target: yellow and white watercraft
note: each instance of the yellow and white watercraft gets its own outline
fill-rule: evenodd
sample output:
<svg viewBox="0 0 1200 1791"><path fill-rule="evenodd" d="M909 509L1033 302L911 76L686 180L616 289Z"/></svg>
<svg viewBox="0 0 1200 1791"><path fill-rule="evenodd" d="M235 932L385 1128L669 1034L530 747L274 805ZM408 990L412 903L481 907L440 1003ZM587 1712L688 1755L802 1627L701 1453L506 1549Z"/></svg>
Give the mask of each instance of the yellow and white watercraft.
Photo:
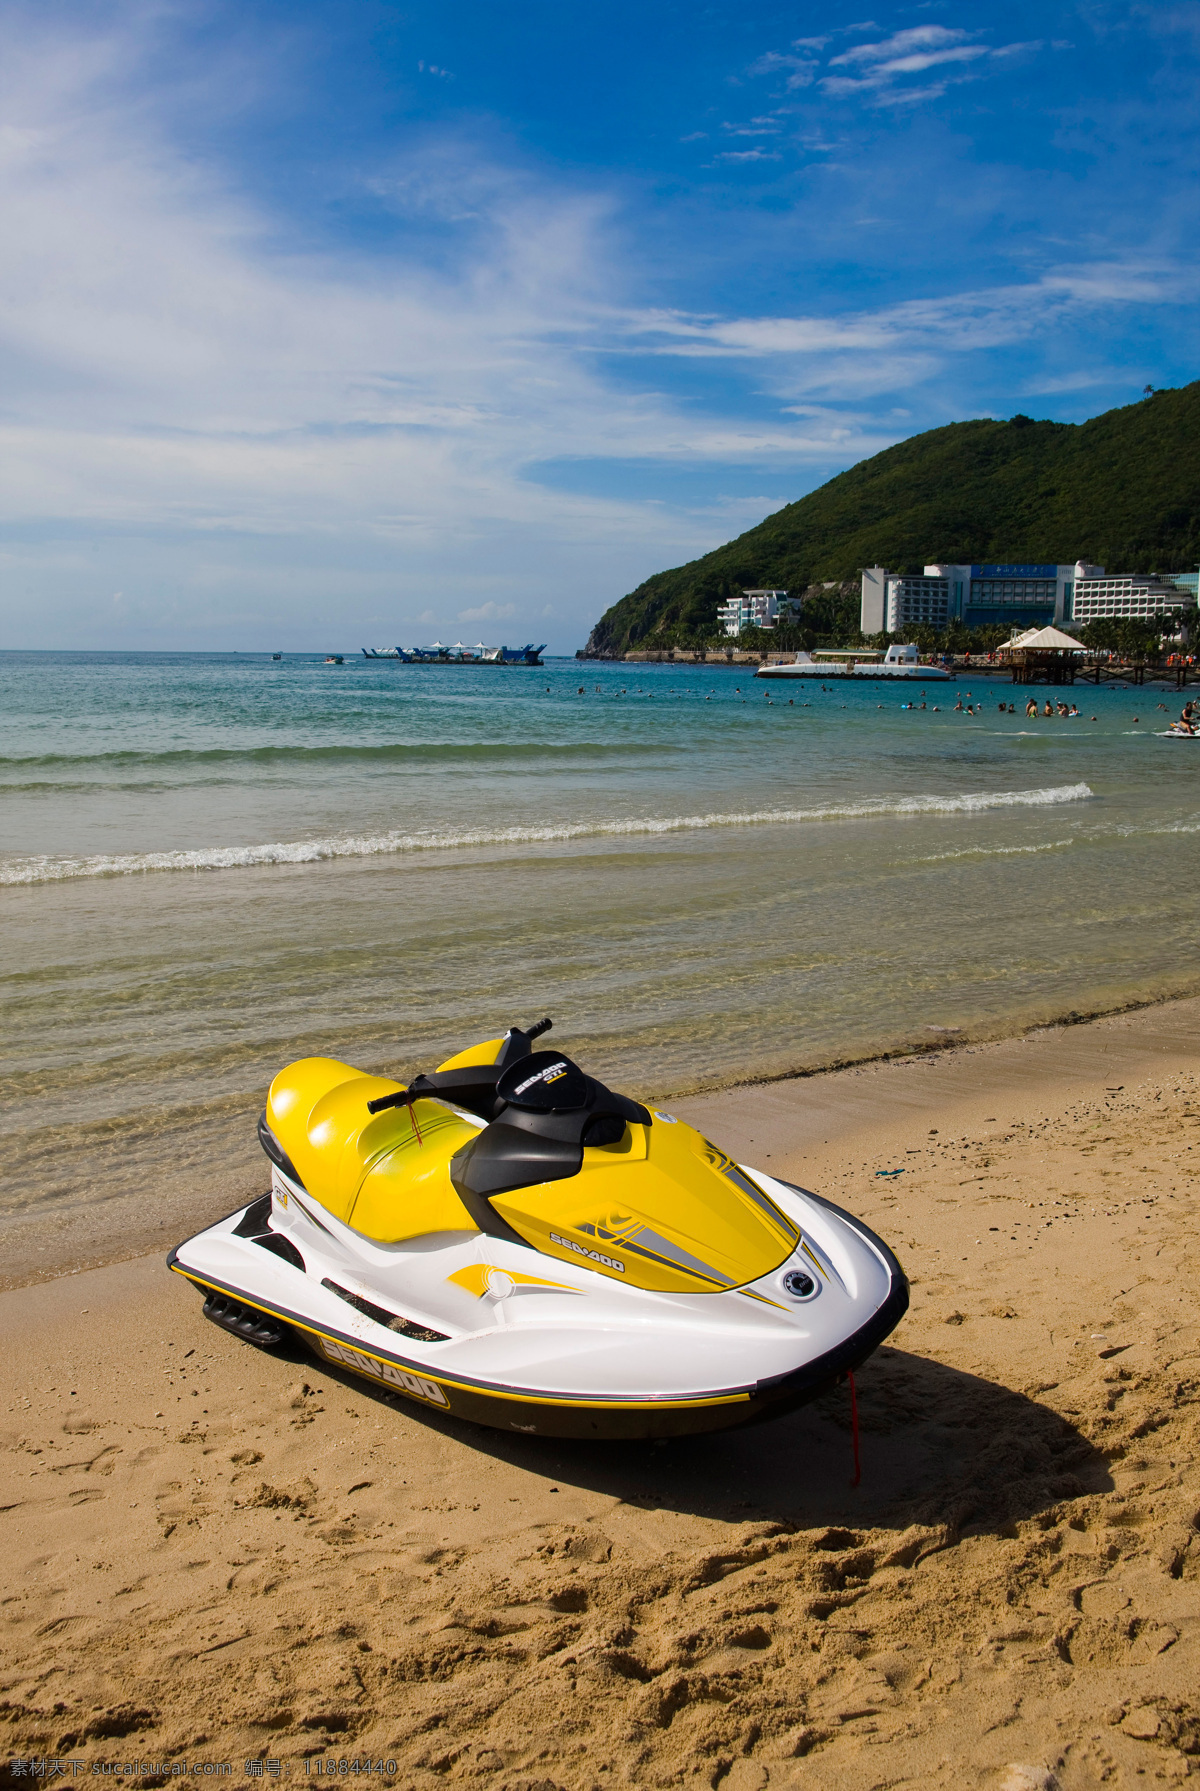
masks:
<svg viewBox="0 0 1200 1791"><path fill-rule="evenodd" d="M908 1306L908 1284L892 1251L860 1221L811 1193L737 1163L685 1122L604 1088L560 1053L534 1048L546 1021L470 1049L406 1086L328 1058L301 1059L274 1078L258 1133L272 1166L270 1191L173 1250L168 1263L205 1293L205 1314L235 1334L269 1349L295 1333L321 1357L431 1409L507 1430L562 1437L647 1438L714 1430L778 1414L812 1398L864 1360L893 1329Z"/></svg>

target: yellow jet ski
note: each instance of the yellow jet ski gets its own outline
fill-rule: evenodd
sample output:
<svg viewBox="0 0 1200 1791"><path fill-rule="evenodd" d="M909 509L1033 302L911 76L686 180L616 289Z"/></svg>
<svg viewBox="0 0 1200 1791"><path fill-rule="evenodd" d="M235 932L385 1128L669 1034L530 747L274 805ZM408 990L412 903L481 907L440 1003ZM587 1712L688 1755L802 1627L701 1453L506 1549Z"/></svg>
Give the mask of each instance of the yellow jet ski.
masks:
<svg viewBox="0 0 1200 1791"><path fill-rule="evenodd" d="M167 1263L205 1293L205 1315L247 1341L271 1349L294 1333L321 1357L427 1408L506 1430L564 1437L645 1439L714 1430L780 1414L817 1395L873 1352L908 1309L908 1283L893 1253L862 1222L811 1193L735 1162L684 1121L612 1092L557 1052L534 1048L550 1020L468 1049L407 1086L320 1056L295 1062L274 1079L258 1132L272 1166L270 1191L173 1250Z"/></svg>

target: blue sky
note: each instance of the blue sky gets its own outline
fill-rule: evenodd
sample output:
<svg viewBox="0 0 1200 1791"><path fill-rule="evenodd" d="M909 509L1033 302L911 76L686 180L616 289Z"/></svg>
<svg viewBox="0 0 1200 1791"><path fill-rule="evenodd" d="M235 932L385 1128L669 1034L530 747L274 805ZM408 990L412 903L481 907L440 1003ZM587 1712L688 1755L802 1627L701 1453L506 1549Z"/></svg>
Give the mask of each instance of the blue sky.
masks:
<svg viewBox="0 0 1200 1791"><path fill-rule="evenodd" d="M382 3L43 4L0 10L0 221L7 265L0 288L0 646L298 649L463 638L575 649L602 609L653 571L700 554L890 442L956 418L1023 411L1073 422L1196 376L1197 89L1200 5L783 5Z"/></svg>

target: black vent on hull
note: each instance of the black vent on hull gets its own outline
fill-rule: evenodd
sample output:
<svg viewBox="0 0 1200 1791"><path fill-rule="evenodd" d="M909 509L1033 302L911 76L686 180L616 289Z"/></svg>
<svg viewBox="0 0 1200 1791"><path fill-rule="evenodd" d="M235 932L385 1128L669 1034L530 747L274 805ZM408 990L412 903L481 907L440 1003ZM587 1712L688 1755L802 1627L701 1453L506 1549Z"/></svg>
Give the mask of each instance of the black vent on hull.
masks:
<svg viewBox="0 0 1200 1791"><path fill-rule="evenodd" d="M268 1231L272 1200L272 1195L268 1192L251 1202L234 1228L233 1235L242 1238L253 1238Z"/></svg>
<svg viewBox="0 0 1200 1791"><path fill-rule="evenodd" d="M295 1244L289 1238L277 1233L272 1232L252 1238L255 1244L303 1272L306 1267L303 1256Z"/></svg>
<svg viewBox="0 0 1200 1791"><path fill-rule="evenodd" d="M431 1342L448 1340L448 1334L444 1334L403 1317L376 1305L362 1296L342 1287L330 1279L323 1278L321 1285L374 1322L414 1341Z"/></svg>
<svg viewBox="0 0 1200 1791"><path fill-rule="evenodd" d="M250 1203L233 1229L233 1235L249 1240L303 1272L306 1266L301 1252L289 1238L272 1230L269 1223L272 1206L272 1197L269 1192Z"/></svg>
<svg viewBox="0 0 1200 1791"><path fill-rule="evenodd" d="M289 1331L287 1325L253 1308L244 1307L223 1294L213 1293L204 1301L203 1316L242 1339L265 1349L274 1349L283 1342Z"/></svg>

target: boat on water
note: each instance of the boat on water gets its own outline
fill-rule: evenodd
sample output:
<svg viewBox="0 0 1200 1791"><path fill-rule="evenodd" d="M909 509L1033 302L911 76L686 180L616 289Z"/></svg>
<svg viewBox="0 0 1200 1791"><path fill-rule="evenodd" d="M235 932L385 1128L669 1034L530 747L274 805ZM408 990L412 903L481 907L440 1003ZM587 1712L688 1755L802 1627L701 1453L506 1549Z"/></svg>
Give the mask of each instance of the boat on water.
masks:
<svg viewBox="0 0 1200 1791"><path fill-rule="evenodd" d="M326 655L324 661L325 665L340 665L344 664L344 656L340 655Z"/></svg>
<svg viewBox="0 0 1200 1791"><path fill-rule="evenodd" d="M794 661L759 666L754 675L758 678L795 679L882 679L906 681L947 681L953 676L946 668L920 664L917 646L909 644L897 644L888 647L885 655L880 657L878 650L840 649L810 654L803 651L797 653Z"/></svg>
<svg viewBox="0 0 1200 1791"><path fill-rule="evenodd" d="M279 661L282 659L282 655L279 651L272 654L272 661Z"/></svg>
<svg viewBox="0 0 1200 1791"><path fill-rule="evenodd" d="M508 664L519 664L535 666L542 664L540 656L545 649L546 642L536 646L528 642L524 647L515 649L502 646L499 651L499 663Z"/></svg>
<svg viewBox="0 0 1200 1791"><path fill-rule="evenodd" d="M480 642L471 647L459 642L450 647L436 641L427 647L362 648L363 657L369 660L386 660L409 664L495 664L539 666L546 643L536 645L529 643L520 648L511 649L506 646L491 648Z"/></svg>

